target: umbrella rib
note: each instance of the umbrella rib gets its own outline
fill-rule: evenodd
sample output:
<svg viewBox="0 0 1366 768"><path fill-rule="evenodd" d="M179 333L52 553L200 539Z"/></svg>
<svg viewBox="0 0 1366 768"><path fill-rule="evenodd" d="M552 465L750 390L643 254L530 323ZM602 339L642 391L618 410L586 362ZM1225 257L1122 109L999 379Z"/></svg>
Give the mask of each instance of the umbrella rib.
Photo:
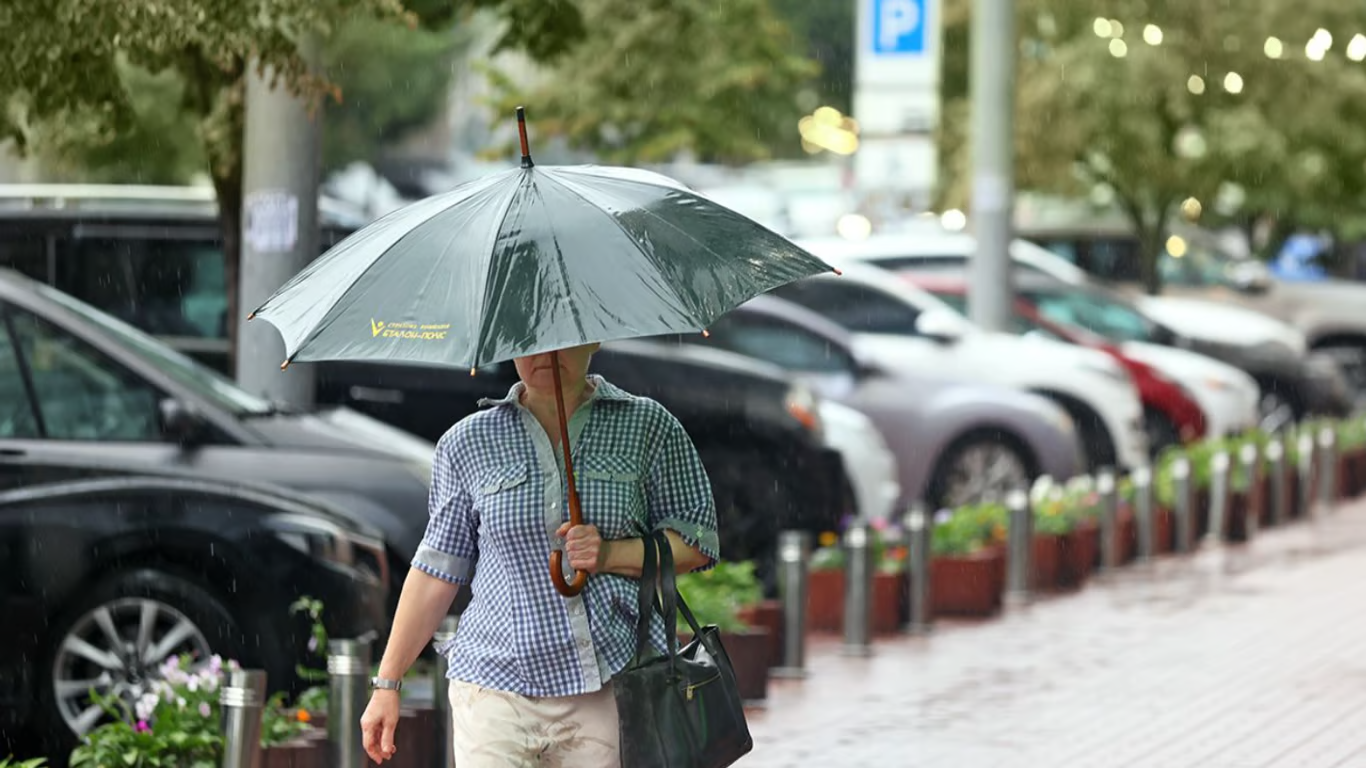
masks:
<svg viewBox="0 0 1366 768"><path fill-rule="evenodd" d="M548 176L563 188L583 201L590 207L607 218L630 240L635 240L631 233L612 215L598 206L575 188L572 182ZM689 309L689 313L698 324L699 329L703 327L708 323L699 317L692 307L670 285L670 289L676 299L680 300ZM711 249L707 248L686 232L654 214L647 211L646 212L685 235L689 239L703 249L718 256L721 256Z"/></svg>
<svg viewBox="0 0 1366 768"><path fill-rule="evenodd" d="M475 316L482 319L472 346L473 357L470 363L471 367L477 367L482 364L484 345L491 328L491 324L485 312L489 303L488 289L489 279L489 270L484 270L484 284L480 293L480 302L479 311ZM513 203L523 185L527 184L530 177L530 169L524 169L521 177L503 207L502 215L499 219L498 225L491 230L493 242L483 251L492 254L493 248L502 232L513 207Z"/></svg>

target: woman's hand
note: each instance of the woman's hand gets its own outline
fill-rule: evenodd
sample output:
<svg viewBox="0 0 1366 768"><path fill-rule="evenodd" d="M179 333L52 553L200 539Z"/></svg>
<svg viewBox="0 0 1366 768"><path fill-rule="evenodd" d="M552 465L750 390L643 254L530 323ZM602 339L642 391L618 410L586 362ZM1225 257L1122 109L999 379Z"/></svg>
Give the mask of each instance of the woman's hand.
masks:
<svg viewBox="0 0 1366 768"><path fill-rule="evenodd" d="M363 736L362 743L364 750L374 763L380 764L393 757L396 751L394 737L400 714L400 697L397 691L385 690L375 690L360 721Z"/></svg>
<svg viewBox="0 0 1366 768"><path fill-rule="evenodd" d="M566 541L566 552L570 566L576 570L592 573L597 573L601 571L606 560L610 542L603 541L597 528L592 525L580 525L571 527L571 523L565 522L557 531L557 535Z"/></svg>

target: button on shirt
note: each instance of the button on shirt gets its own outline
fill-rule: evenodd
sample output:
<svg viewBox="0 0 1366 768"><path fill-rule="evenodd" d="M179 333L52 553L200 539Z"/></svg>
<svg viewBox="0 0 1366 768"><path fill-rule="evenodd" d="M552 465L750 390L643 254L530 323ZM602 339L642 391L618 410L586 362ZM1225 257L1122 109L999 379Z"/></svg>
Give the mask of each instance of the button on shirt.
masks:
<svg viewBox="0 0 1366 768"><path fill-rule="evenodd" d="M428 528L412 564L421 571L448 582L471 585L473 592L454 639L437 650L449 658L449 678L527 696L569 696L597 691L635 654L638 580L614 574L592 574L580 595L566 599L555 590L548 573L549 552L564 546L555 533L569 515L562 456L533 414L519 403L524 385L517 383L504 399L480 401L487 409L463 419L440 439L434 456ZM569 419L570 442L584 522L596 526L604 540L639 537L651 530L671 529L714 561L719 556L714 502L709 481L692 442L677 419L655 400L630 394L593 375L594 393ZM650 635L655 649L664 650L664 621L655 615ZM574 575L564 557L566 577Z"/></svg>

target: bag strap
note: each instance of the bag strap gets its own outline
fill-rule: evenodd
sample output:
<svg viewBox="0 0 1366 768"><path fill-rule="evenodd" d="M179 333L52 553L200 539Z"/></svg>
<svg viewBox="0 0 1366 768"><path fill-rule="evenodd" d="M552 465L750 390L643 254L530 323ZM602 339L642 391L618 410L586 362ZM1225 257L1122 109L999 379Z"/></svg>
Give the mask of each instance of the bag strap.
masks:
<svg viewBox="0 0 1366 768"><path fill-rule="evenodd" d="M662 611L668 632L667 639L672 650L677 642L677 617L680 611L695 637L701 633L701 629L689 607L677 588L676 571L673 559L671 542L667 535L666 531L660 530L651 535L657 540L656 545L660 553L660 570L661 590L663 601Z"/></svg>
<svg viewBox="0 0 1366 768"><path fill-rule="evenodd" d="M654 612L654 606L657 601L658 559L657 543L653 537L645 535L642 539L644 552L641 576L638 583L638 608L636 661L639 662L647 657L649 646L649 633L650 619Z"/></svg>

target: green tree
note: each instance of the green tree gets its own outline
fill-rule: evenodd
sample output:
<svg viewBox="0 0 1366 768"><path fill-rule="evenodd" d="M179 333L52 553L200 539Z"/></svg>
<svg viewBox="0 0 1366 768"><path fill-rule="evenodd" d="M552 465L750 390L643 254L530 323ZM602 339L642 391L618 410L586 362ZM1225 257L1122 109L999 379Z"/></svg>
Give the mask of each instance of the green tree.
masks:
<svg viewBox="0 0 1366 768"><path fill-rule="evenodd" d="M103 144L107 153L116 141L129 141L156 124L147 113L141 113L124 74L140 70L154 77L173 72L182 82L178 109L195 123L208 173L217 192L229 285L236 286L239 265L245 77L252 62L277 73L275 81L318 104L325 97L339 98L336 84L309 69L298 42L306 35L332 36L339 20L371 19L386 23L449 25L458 15L482 8L495 9L509 21L501 46L524 48L536 56L552 56L574 42L584 29L576 7L567 0L411 0L407 6L400 0L200 0L190 3L167 0L123 0L119 2L73 2L69 0L10 0L0 5L0 35L6 42L0 63L0 141L11 139L24 152L40 138L58 155L75 145ZM236 293L229 291L229 313L236 317ZM160 167L149 178L175 169Z"/></svg>
<svg viewBox="0 0 1366 768"><path fill-rule="evenodd" d="M1153 292L1161 288L1155 265L1180 202L1192 196L1201 202L1205 220L1250 221L1274 215L1286 229L1303 225L1330 226L1340 233L1361 206L1366 143L1358 131L1366 88L1361 64L1344 55L1351 34L1366 29L1366 12L1327 0L1266 0L1254 14L1241 5L1180 2L1176 0L1023 0L1017 8L1020 40L1016 92L1016 171L1019 188L1073 196L1107 193L1132 224L1143 246L1145 283ZM970 21L966 0L951 0L945 39L960 41L946 47L943 138L947 205L962 205L967 197L967 34ZM1311 59L1305 45L1322 29L1338 31L1332 49Z"/></svg>
<svg viewBox="0 0 1366 768"><path fill-rule="evenodd" d="M505 111L525 103L533 131L564 137L572 148L593 151L610 163L641 163L668 159L688 149L706 161L734 163L769 157L775 144L799 142L796 125L802 114L797 97L800 87L819 71L805 55L787 25L775 15L766 0L581 0L586 36L555 62L555 67L534 83L519 83L495 73L498 109Z"/></svg>
<svg viewBox="0 0 1366 768"><path fill-rule="evenodd" d="M807 54L820 65L820 72L814 83L814 104L802 105L806 110L822 105L831 106L845 114L852 114L852 105L855 61L856 7L854 0L773 0L773 7L778 16L787 22L796 36L805 41Z"/></svg>

